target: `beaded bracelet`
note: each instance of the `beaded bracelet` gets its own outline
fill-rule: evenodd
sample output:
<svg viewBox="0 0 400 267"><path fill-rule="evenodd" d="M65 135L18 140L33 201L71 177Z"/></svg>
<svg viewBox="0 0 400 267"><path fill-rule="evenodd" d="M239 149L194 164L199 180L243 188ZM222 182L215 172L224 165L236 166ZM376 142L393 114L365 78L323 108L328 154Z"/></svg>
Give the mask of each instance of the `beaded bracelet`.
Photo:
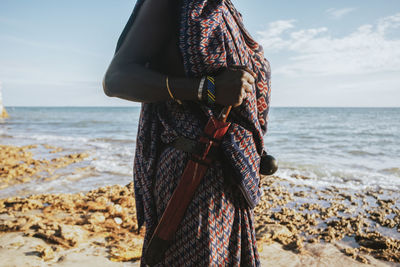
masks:
<svg viewBox="0 0 400 267"><path fill-rule="evenodd" d="M216 91L215 82L215 78L211 76L207 76L205 77L206 89L203 91L202 100L205 102L210 105L211 105L215 104L216 96L215 98Z"/></svg>

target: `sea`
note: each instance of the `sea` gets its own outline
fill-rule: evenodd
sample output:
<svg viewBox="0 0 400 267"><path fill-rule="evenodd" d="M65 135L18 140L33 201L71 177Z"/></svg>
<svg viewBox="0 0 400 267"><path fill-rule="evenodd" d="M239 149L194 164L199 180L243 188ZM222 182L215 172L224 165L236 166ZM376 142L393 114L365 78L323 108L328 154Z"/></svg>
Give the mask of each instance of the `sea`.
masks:
<svg viewBox="0 0 400 267"><path fill-rule="evenodd" d="M279 161L279 169L276 175L296 184L304 184L322 188L330 186L355 190L382 189L400 192L400 108L328 108L272 107L269 114L268 131L264 138L266 151ZM103 186L118 184L124 185L132 181L133 163L140 107L7 107L10 118L0 122L0 144L19 146L37 144L37 148L32 150L35 158L42 159L54 156L45 145L49 145L62 148L62 153L66 154L86 152L90 156L83 161L58 170L58 179L36 179L28 183L16 185L0 190L0 198L42 193L71 193L91 190Z"/></svg>

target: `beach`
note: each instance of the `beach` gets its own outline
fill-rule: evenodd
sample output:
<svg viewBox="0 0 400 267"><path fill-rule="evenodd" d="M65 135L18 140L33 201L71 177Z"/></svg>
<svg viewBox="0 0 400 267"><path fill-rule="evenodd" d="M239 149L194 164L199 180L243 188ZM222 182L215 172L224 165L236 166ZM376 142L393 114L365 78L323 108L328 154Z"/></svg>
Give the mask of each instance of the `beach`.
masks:
<svg viewBox="0 0 400 267"><path fill-rule="evenodd" d="M136 109L97 110L57 110L41 121L39 118L47 109L11 109L10 118L0 125L0 266L139 266L144 229L138 230L131 173L134 147ZM357 155L355 147L348 148L354 155L342 164L342 172L334 174L333 167L343 163L334 157L324 164L325 153L321 151L313 166L307 161L318 153L315 147L308 152L305 147L294 147L285 155L281 153L292 141L284 131L289 122L282 123L282 127L274 129L271 124L271 136L265 139L274 144L269 151L280 160L281 169L275 176L263 177L261 186L263 191L261 202L255 209L255 228L262 266L400 266L400 212L397 161L390 153L397 153L398 147L385 149L380 156L382 168L373 173L359 162L357 168L352 161L359 161L361 152L367 165L374 165L375 158L371 156L376 136L372 136L367 150L362 150L362 139ZM306 139L322 133L316 130L304 136L292 126L288 131L299 135L299 139ZM320 136L319 146L333 155L331 146ZM397 133L396 127L393 138L385 128L385 143L390 143ZM296 149L301 150L302 159L292 160ZM113 117L117 114L122 115L116 120L108 120L107 116ZM371 178L355 179L368 173ZM349 172L348 166L354 166L355 173ZM318 162L320 169L311 172ZM284 118L274 115L277 122ZM122 124L132 120L132 125ZM30 116L29 123L23 120ZM342 147L336 151L342 151L347 148ZM326 131L328 136L335 133ZM293 110L285 111L285 116ZM300 123L297 119L291 123Z"/></svg>
<svg viewBox="0 0 400 267"><path fill-rule="evenodd" d="M319 191L312 187L294 185L281 177L263 177L264 195L260 204L255 210L256 233L263 266L287 266L316 265L337 266L338 262L352 266L360 266L367 264L377 266L397 266L400 262L400 240L390 237L389 231L393 231L393 236L398 236L400 232L400 210L392 199L390 194L384 195L380 192L368 192L354 194L335 188L328 188L324 191ZM60 266L82 266L83 262L88 262L88 266L94 266L95 261L100 266L120 266L137 264L141 254L143 228L139 233L135 215L133 183L124 186L116 185L99 188L85 193L67 194L43 194L26 197L12 197L0 200L0 244L1 266L36 266L43 263ZM2 156L0 166L13 166L14 173L31 176L37 173L25 167L32 159L26 151L34 147L2 147L1 151L13 156L14 158ZM9 177L9 173L2 167L1 178ZM377 230L382 227L387 228L387 235ZM58 168L64 168L67 163L73 164L77 161L69 161ZM14 162L25 162L16 166ZM27 180L17 180L23 184ZM58 163L63 160L53 160Z"/></svg>

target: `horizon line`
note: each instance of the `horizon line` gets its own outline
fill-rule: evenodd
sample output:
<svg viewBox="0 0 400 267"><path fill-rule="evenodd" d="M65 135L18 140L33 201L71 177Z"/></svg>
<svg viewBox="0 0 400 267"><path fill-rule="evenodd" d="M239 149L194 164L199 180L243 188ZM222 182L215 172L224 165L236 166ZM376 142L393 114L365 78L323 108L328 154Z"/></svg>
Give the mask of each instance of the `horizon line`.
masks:
<svg viewBox="0 0 400 267"><path fill-rule="evenodd" d="M134 105L109 106L108 105L100 106L91 105L83 106L72 106L74 105L66 106L55 106L45 105L41 106L37 105L33 106L17 105L8 105L3 107L6 108L136 108L141 107L141 104L136 104ZM400 106L285 106L281 105L283 106L272 106L269 108L400 108Z"/></svg>

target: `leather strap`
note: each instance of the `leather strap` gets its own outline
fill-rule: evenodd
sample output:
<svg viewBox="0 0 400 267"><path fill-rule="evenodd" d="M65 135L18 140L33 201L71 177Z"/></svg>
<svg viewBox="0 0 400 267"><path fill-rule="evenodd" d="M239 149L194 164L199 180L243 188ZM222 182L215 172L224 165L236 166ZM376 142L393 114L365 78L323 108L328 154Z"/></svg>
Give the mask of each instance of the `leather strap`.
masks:
<svg viewBox="0 0 400 267"><path fill-rule="evenodd" d="M203 153L204 149L204 144L197 141L193 140L183 137L178 137L171 145L175 148L179 150L183 151L196 155L200 155ZM220 159L222 155L220 148L215 146L212 146L209 152L207 157L211 159L216 160Z"/></svg>

